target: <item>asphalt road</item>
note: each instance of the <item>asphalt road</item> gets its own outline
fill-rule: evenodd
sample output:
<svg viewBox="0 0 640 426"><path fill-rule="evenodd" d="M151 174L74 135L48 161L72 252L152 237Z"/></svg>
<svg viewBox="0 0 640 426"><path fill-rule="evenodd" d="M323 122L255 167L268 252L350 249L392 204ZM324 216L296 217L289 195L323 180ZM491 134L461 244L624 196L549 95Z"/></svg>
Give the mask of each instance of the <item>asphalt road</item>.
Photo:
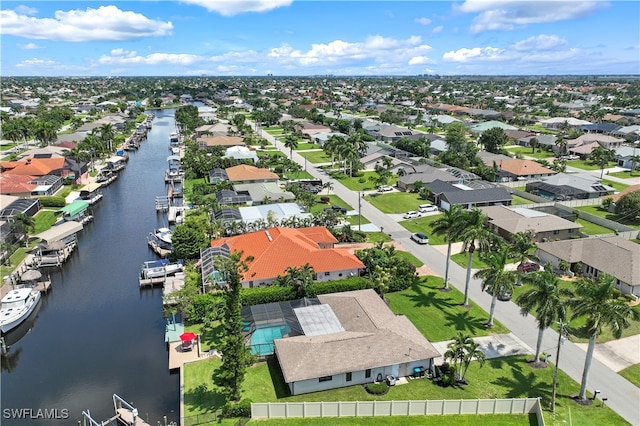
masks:
<svg viewBox="0 0 640 426"><path fill-rule="evenodd" d="M361 214L401 244L438 274L444 276L446 256L431 246L417 244L410 240L411 233L390 217L383 213L363 199L358 200L358 193L347 188L338 181L329 177L326 173L307 162L306 169L310 174L324 182L331 181L333 185L333 192L357 210L359 201ZM640 389L608 367L593 357L588 380L588 391L600 390L599 398L607 398L606 404L632 425L640 425ZM517 306L514 302L502 302L497 304L495 311L495 318L507 327L514 334L530 347L535 348L537 339L537 325L533 316L522 317ZM586 352L573 343L567 340L561 347L559 368L577 382L581 383ZM471 278L469 296L472 301L488 312L490 308L491 296L481 290L481 281ZM450 285L464 292L466 269L451 261L450 270ZM552 354L551 361L555 363L555 357L558 338L558 333L550 329L545 332L542 347L544 351ZM261 135L279 149L288 155L289 151L271 135L261 130ZM305 168L305 159L294 151L292 159Z"/></svg>

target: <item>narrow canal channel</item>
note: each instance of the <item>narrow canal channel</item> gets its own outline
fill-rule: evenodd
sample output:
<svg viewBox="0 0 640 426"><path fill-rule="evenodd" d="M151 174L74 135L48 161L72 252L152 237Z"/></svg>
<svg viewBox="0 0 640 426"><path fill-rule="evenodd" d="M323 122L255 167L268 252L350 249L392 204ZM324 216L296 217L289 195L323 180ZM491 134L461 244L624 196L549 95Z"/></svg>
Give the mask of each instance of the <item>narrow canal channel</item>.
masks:
<svg viewBox="0 0 640 426"><path fill-rule="evenodd" d="M143 419L154 425L166 415L169 421L179 421L179 374L170 375L164 335L165 324L162 311L162 292L160 288L139 290L138 277L142 262L156 258L146 245L146 235L155 228L167 225L166 214L156 214L154 196L166 194L164 179L170 132L175 131L174 110L156 111L152 129L138 151L130 153L129 163L118 179L103 191L103 200L93 207L95 220L80 233L78 247L73 255L61 268L51 272L52 289L43 299L31 331L10 347L8 357L3 360L1 378L2 425L77 425L83 410L89 409L94 420L103 421L113 416L112 394L116 393L135 406ZM35 417L37 410L57 410L61 418L68 412L68 419L12 419L7 409L32 409Z"/></svg>

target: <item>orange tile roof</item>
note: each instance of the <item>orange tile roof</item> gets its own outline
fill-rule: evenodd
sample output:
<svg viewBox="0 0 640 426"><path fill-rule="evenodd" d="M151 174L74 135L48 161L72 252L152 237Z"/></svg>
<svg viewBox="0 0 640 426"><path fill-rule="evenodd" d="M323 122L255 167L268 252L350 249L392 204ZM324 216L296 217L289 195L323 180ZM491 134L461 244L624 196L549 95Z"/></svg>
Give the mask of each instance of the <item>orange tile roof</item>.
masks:
<svg viewBox="0 0 640 426"><path fill-rule="evenodd" d="M25 193L29 193L38 186L37 185L28 183L37 177L35 176L23 175L7 173L0 174L0 193L7 194Z"/></svg>
<svg viewBox="0 0 640 426"><path fill-rule="evenodd" d="M9 173L19 175L42 176L49 174L53 171L63 169L65 162L64 157L53 157L51 158L29 158L25 160L10 162L4 162L0 165L4 168L9 170L4 173Z"/></svg>
<svg viewBox="0 0 640 426"><path fill-rule="evenodd" d="M336 239L325 227L297 228L286 228L279 227L211 241L211 247L227 246L231 252L243 252L242 259L246 262L248 269L243 275L243 281L256 281L274 278L279 275L283 275L288 267L298 267L309 263L316 273L343 270L364 268L364 264L354 255L344 249L326 248L320 248L320 243L337 243Z"/></svg>
<svg viewBox="0 0 640 426"><path fill-rule="evenodd" d="M198 143L203 143L208 146L233 146L244 145L244 139L241 137L230 136L226 136L220 135L222 136L216 136L206 137L204 136L196 138Z"/></svg>
<svg viewBox="0 0 640 426"><path fill-rule="evenodd" d="M535 161L522 159L509 159L507 160L501 160L498 165L500 169L518 176L520 176L550 174L555 174L556 172L543 166Z"/></svg>
<svg viewBox="0 0 640 426"><path fill-rule="evenodd" d="M267 169L254 167L249 165L239 165L227 168L225 170L230 181L236 182L241 181L264 180L278 180L279 176Z"/></svg>

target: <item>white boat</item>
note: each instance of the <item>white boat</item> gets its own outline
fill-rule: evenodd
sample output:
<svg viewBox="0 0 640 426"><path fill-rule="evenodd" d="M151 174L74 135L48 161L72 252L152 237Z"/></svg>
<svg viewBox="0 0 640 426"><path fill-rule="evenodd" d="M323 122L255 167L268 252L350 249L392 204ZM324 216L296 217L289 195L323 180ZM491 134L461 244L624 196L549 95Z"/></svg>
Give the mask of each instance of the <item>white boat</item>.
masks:
<svg viewBox="0 0 640 426"><path fill-rule="evenodd" d="M20 288L12 290L2 298L0 310L0 330L5 333L21 324L33 311L42 297L39 291L28 288Z"/></svg>
<svg viewBox="0 0 640 426"><path fill-rule="evenodd" d="M162 227L164 228L158 228L153 231L153 235L158 241L162 247L170 249L172 244L172 230Z"/></svg>
<svg viewBox="0 0 640 426"><path fill-rule="evenodd" d="M170 263L168 259L159 259L161 260L149 261L145 262L142 264L140 277L143 279L148 279L169 276L173 275L184 270L184 265L180 262Z"/></svg>

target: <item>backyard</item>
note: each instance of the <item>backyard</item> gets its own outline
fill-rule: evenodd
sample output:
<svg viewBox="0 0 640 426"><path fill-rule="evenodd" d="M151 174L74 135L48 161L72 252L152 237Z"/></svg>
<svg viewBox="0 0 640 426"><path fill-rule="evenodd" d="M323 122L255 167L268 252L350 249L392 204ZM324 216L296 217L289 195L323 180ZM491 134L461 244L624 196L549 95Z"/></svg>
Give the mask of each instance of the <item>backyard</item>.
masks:
<svg viewBox="0 0 640 426"><path fill-rule="evenodd" d="M371 177L378 177L378 173L371 171L366 171L364 172L359 172L357 177L356 175L351 177L340 172L333 173L333 177L336 179L346 187L354 191L377 190L377 185L372 181L368 179ZM386 185L393 186L395 185L398 178L398 175L391 175Z"/></svg>
<svg viewBox="0 0 640 426"><path fill-rule="evenodd" d="M610 220L617 222L621 224L635 228L640 230L640 220L633 218L625 218L619 215L607 211L602 209L598 206L586 206L582 207L578 207L575 209L588 213Z"/></svg>

